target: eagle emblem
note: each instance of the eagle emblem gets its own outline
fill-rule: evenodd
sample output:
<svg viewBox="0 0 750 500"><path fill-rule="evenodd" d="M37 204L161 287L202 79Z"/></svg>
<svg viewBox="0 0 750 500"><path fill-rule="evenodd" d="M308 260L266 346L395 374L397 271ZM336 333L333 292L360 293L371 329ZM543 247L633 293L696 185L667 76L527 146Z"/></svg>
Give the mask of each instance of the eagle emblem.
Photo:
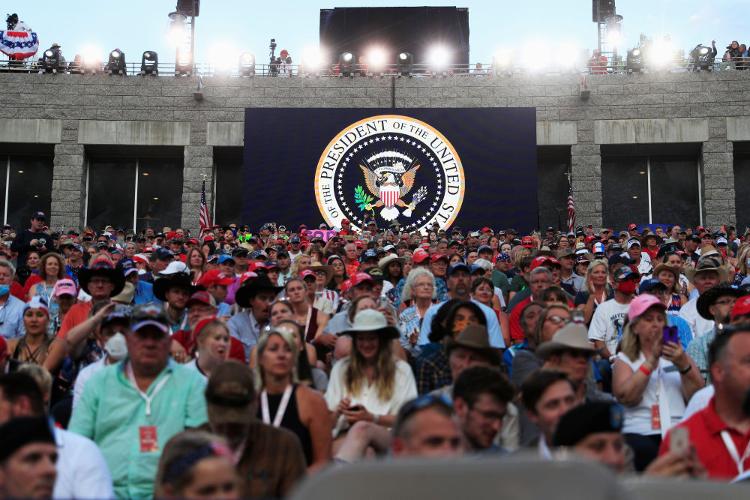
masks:
<svg viewBox="0 0 750 500"><path fill-rule="evenodd" d="M421 188L413 197L410 203L405 203L404 198L412 189L414 185L416 174L420 167L419 162L399 152L393 151L385 151L360 161L360 168L364 175L365 184L374 197L366 196L367 201L360 206L365 210L372 210L380 208L380 216L387 221L395 220L401 213L398 208L404 208L403 215L410 218L415 207L427 195L426 188Z"/></svg>

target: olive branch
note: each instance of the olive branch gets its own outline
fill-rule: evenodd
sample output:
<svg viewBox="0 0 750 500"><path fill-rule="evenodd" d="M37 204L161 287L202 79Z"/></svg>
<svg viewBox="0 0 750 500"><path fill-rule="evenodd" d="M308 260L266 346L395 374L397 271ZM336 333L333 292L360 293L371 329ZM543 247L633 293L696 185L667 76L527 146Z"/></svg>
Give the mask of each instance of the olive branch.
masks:
<svg viewBox="0 0 750 500"><path fill-rule="evenodd" d="M367 206L371 204L374 200L374 197L366 193L364 189L361 185L357 185L355 189L354 197L355 202L361 211L365 211Z"/></svg>

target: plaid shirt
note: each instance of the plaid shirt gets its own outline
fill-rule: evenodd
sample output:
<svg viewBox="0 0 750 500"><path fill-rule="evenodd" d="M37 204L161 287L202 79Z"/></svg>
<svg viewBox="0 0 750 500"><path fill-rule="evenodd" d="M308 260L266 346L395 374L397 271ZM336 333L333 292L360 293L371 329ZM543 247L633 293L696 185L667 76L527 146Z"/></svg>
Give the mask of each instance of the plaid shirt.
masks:
<svg viewBox="0 0 750 500"><path fill-rule="evenodd" d="M444 386L449 385L453 382L449 365L448 357L445 349L441 343L433 343L423 347L422 353L416 361L417 367L417 388L420 395L428 393Z"/></svg>

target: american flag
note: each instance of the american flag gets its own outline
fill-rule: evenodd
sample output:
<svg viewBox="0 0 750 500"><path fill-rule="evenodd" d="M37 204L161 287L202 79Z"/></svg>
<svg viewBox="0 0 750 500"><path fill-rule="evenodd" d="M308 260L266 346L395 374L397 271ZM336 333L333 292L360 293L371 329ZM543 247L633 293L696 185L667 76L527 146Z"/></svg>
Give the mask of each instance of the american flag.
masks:
<svg viewBox="0 0 750 500"><path fill-rule="evenodd" d="M200 205L199 214L200 236L202 238L205 232L209 231L213 225L211 219L208 207L206 201L205 180L203 180L202 184Z"/></svg>
<svg viewBox="0 0 750 500"><path fill-rule="evenodd" d="M569 194L567 200L567 224L569 232L573 232L575 227L576 219L576 213L572 187L572 182L569 187Z"/></svg>

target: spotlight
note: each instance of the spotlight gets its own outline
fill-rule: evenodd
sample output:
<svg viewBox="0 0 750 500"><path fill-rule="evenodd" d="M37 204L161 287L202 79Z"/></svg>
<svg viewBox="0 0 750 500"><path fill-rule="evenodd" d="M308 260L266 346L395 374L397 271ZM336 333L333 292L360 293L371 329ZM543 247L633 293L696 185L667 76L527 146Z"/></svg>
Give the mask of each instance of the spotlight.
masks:
<svg viewBox="0 0 750 500"><path fill-rule="evenodd" d="M413 73L414 59L413 54L406 52L401 52L398 56L398 71L399 75L403 76L407 76L411 77Z"/></svg>
<svg viewBox="0 0 750 500"><path fill-rule="evenodd" d="M426 60L430 70L435 74L441 73L447 76L451 60L451 53L448 48L442 45L435 45L428 50Z"/></svg>
<svg viewBox="0 0 750 500"><path fill-rule="evenodd" d="M82 71L85 75L86 73L95 74L102 70L102 64L99 55L101 52L98 48L92 47L85 47L81 53Z"/></svg>
<svg viewBox="0 0 750 500"><path fill-rule="evenodd" d="M255 76L255 57L252 53L248 52L244 52L240 55L239 62L239 75L245 77Z"/></svg>
<svg viewBox="0 0 750 500"><path fill-rule="evenodd" d="M105 71L112 75L116 74L125 76L127 73L125 58L125 54L119 49L115 49L110 52L108 62Z"/></svg>
<svg viewBox="0 0 750 500"><path fill-rule="evenodd" d="M368 74L378 74L382 76L388 63L388 54L382 47L373 47L368 50L365 61L367 65Z"/></svg>
<svg viewBox="0 0 750 500"><path fill-rule="evenodd" d="M320 75L321 72L326 65L327 59L321 50L316 47L308 47L303 50L301 68L300 72L303 74L312 75Z"/></svg>
<svg viewBox="0 0 750 500"><path fill-rule="evenodd" d="M652 45L649 48L647 54L647 64L657 70L664 69L669 69L673 63L675 54L673 46L670 39L666 38L662 38L654 41Z"/></svg>
<svg viewBox="0 0 750 500"><path fill-rule="evenodd" d="M350 52L345 52L340 54L339 59L339 72L340 76L349 77L353 77L354 73L353 69L355 60L354 55Z"/></svg>
<svg viewBox="0 0 750 500"><path fill-rule="evenodd" d="M45 50L39 63L40 73L56 73L60 71L64 72L65 67L63 61L62 54L60 50L60 46L55 42L49 49Z"/></svg>
<svg viewBox="0 0 750 500"><path fill-rule="evenodd" d="M153 51L146 51L142 54L141 69L140 75L149 75L158 76L158 54Z"/></svg>
<svg viewBox="0 0 750 500"><path fill-rule="evenodd" d="M577 49L574 45L568 44L563 44L558 48L557 59L557 63L560 68L565 71L574 71L579 65L581 51Z"/></svg>
<svg viewBox="0 0 750 500"><path fill-rule="evenodd" d="M506 49L501 49L496 52L493 58L492 66L495 75L499 76L504 74L509 76L512 72L512 54L510 50Z"/></svg>
<svg viewBox="0 0 750 500"><path fill-rule="evenodd" d="M633 48L627 52L626 67L627 72L638 73L642 72L643 66L643 56L641 48Z"/></svg>
<svg viewBox="0 0 750 500"><path fill-rule="evenodd" d="M215 74L229 74L236 66L238 59L238 53L237 49L225 43L221 43L213 46L209 51L212 62L213 69Z"/></svg>
<svg viewBox="0 0 750 500"><path fill-rule="evenodd" d="M193 70L192 59L188 48L180 47L177 51L177 59L175 67L175 72L176 76L188 76L192 75Z"/></svg>
<svg viewBox="0 0 750 500"><path fill-rule="evenodd" d="M713 68L715 57L715 49L699 44L690 53L690 65L693 71L709 71Z"/></svg>

